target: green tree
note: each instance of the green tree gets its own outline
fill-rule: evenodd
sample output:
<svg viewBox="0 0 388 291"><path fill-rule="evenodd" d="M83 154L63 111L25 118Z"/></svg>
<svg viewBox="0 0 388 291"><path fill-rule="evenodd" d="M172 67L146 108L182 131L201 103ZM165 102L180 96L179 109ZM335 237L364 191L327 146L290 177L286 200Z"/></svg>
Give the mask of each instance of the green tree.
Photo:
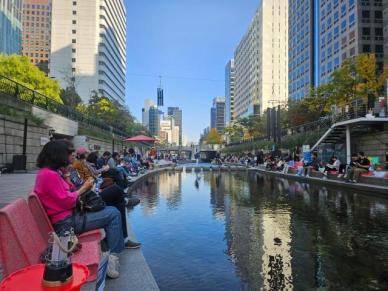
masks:
<svg viewBox="0 0 388 291"><path fill-rule="evenodd" d="M61 91L60 95L62 100L64 104L72 107L75 108L81 103L82 103L82 99L81 98L76 91L75 87L68 87L65 89L61 89Z"/></svg>
<svg viewBox="0 0 388 291"><path fill-rule="evenodd" d="M35 90L57 102L63 103L60 97L60 87L58 82L49 78L41 71L37 67L32 64L28 58L24 56L12 55L6 55L0 54L0 75L1 75L20 83L31 89ZM38 100L43 102L45 100Z"/></svg>
<svg viewBox="0 0 388 291"><path fill-rule="evenodd" d="M338 70L334 71L331 76L331 80L328 85L330 93L330 103L341 106L350 104L353 100L360 99L367 103L368 96L378 97L382 92L384 87L384 81L388 76L388 70L386 67L381 73L377 68L375 54L362 54L357 56L346 59Z"/></svg>
<svg viewBox="0 0 388 291"><path fill-rule="evenodd" d="M112 101L108 98L103 96L99 96L95 93L90 99L88 105L78 104L77 109L78 111L87 115L93 117L100 119L104 121L109 125L115 128L122 130L131 135L136 134L143 133L147 133L147 131L144 127L137 123L127 107L124 106L115 101Z"/></svg>
<svg viewBox="0 0 388 291"><path fill-rule="evenodd" d="M222 143L221 138L221 136L220 136L215 128L211 128L213 129L210 129L209 133L206 139L206 143L209 144L220 144Z"/></svg>

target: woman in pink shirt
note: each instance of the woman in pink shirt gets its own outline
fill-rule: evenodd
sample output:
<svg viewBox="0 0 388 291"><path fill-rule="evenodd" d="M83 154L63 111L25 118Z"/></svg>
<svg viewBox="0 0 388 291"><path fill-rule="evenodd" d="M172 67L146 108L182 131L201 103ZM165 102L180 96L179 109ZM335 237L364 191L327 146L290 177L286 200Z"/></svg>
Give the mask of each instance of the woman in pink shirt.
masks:
<svg viewBox="0 0 388 291"><path fill-rule="evenodd" d="M84 218L78 214L74 214L74 209L76 205L76 200L78 195L92 188L94 182L93 179L86 181L80 189L76 191L72 191L72 185L63 178L60 169L69 166L69 152L65 143L58 141L51 141L44 146L38 157L37 165L40 169L37 175L34 191L38 196L44 207L56 231L60 231L72 227L77 234L96 229L105 228L107 245L113 255L119 253L124 249L124 242L120 212L115 207L107 206L102 210L97 212L90 212L86 213L86 224L84 224ZM119 274L117 269L119 265L116 263L117 267L108 272L108 276L112 278L117 278ZM116 257L109 261L111 266L114 262L118 262L118 258Z"/></svg>

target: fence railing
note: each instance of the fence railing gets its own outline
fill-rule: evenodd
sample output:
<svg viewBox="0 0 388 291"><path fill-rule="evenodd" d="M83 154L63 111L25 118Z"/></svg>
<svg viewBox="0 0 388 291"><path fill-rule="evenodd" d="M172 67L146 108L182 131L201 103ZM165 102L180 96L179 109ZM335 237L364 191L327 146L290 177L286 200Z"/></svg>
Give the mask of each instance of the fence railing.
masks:
<svg viewBox="0 0 388 291"><path fill-rule="evenodd" d="M356 118L363 117L368 113L366 104L365 106L362 101L358 100L358 102L355 102L345 110L345 108L341 109L336 109L331 113L314 121L290 127L286 127L281 129L281 137L286 137L284 136L290 135L312 131L319 130L326 130L330 128L335 123ZM268 135L262 135L262 136L254 138L247 140L242 140L228 143L227 146L231 146L249 143L256 142L264 141L268 140Z"/></svg>
<svg viewBox="0 0 388 291"><path fill-rule="evenodd" d="M119 129L110 126L106 124L103 120L87 116L79 112L74 108L60 103L48 97L19 83L4 76L0 76L0 93L6 94L7 96L11 96L22 102L26 102L33 105L46 110L60 115L70 119L81 123L86 126L90 126L95 127L104 131L108 133L112 133L119 136L126 137L129 135L127 133Z"/></svg>

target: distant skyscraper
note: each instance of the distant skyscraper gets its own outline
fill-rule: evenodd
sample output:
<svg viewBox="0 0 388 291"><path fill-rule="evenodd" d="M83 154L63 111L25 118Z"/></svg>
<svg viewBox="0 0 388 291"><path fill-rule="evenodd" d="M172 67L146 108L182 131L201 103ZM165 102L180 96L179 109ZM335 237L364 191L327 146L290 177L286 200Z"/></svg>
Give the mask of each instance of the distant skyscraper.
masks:
<svg viewBox="0 0 388 291"><path fill-rule="evenodd" d="M183 126L182 115L182 110L178 107L168 107L168 116L169 116L173 117L175 121L175 125L179 127L179 145L182 145Z"/></svg>
<svg viewBox="0 0 388 291"><path fill-rule="evenodd" d="M254 114L262 114L267 108L275 105L284 104L288 101L288 1L284 0L262 0L250 25L246 33L235 51L235 87L234 110L236 119Z"/></svg>
<svg viewBox="0 0 388 291"><path fill-rule="evenodd" d="M231 59L226 66L225 73L225 125L229 125L233 120L234 122L234 106L235 84L235 74L234 59Z"/></svg>
<svg viewBox="0 0 388 291"><path fill-rule="evenodd" d="M22 8L23 2L20 0L1 0L0 3L0 53L7 54L21 54L22 29Z"/></svg>
<svg viewBox="0 0 388 291"><path fill-rule="evenodd" d="M220 134L222 134L224 130L225 126L225 98L223 97L217 97L213 99L213 106L211 112L211 123L212 128L216 128L217 132Z"/></svg>
<svg viewBox="0 0 388 291"><path fill-rule="evenodd" d="M58 80L64 88L70 86L75 82L77 92L86 103L95 92L123 104L125 103L126 63L126 9L123 0L97 0L84 0L80 1L60 0L53 0L52 5L52 28L51 47L50 76Z"/></svg>
<svg viewBox="0 0 388 291"><path fill-rule="evenodd" d="M341 63L347 58L364 53L372 53L376 54L377 66L380 71L383 67L384 50L383 31L383 9L381 0L371 1L357 1L351 0L341 1L336 0L322 2L319 9L320 20L319 21L319 38L320 50L319 55L320 69L319 67L320 84L326 83L330 80L332 72L340 67Z"/></svg>
<svg viewBox="0 0 388 291"><path fill-rule="evenodd" d="M164 141L171 145L179 145L179 127L175 124L175 120L172 116L168 116L168 118L160 120L160 123L159 138Z"/></svg>
<svg viewBox="0 0 388 291"><path fill-rule="evenodd" d="M211 107L210 112L210 128L216 128L216 109L215 107Z"/></svg>
<svg viewBox="0 0 388 291"><path fill-rule="evenodd" d="M157 87L157 106L159 107L163 107L164 105L164 93L163 89L159 87L158 89Z"/></svg>
<svg viewBox="0 0 388 291"><path fill-rule="evenodd" d="M51 0L24 0L23 8L23 30L22 51L23 55L29 57L32 63L38 67L48 75L48 67L50 52L51 30Z"/></svg>
<svg viewBox="0 0 388 291"><path fill-rule="evenodd" d="M149 127L149 111L151 107L155 107L155 105L153 101L149 99L146 99L144 102L144 106L142 110L142 125L147 128Z"/></svg>
<svg viewBox="0 0 388 291"><path fill-rule="evenodd" d="M155 106L151 106L149 109L149 121L148 128L152 136L158 136L160 131L160 113L157 107Z"/></svg>
<svg viewBox="0 0 388 291"><path fill-rule="evenodd" d="M289 16L288 20L289 28L289 82L289 99L294 100L302 99L304 97L309 93L311 87L316 85L315 78L315 48L316 44L315 35L315 0L289 0Z"/></svg>

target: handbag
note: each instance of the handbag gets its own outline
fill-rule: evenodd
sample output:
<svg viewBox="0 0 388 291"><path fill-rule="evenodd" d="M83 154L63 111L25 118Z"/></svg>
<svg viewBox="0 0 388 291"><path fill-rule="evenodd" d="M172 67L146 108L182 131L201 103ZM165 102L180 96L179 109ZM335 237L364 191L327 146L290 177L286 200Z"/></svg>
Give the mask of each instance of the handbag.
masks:
<svg viewBox="0 0 388 291"><path fill-rule="evenodd" d="M84 232L86 227L87 217L86 213L89 212L97 212L105 208L106 204L105 203L102 199L100 195L91 190L88 190L78 196L76 203L75 214L79 213L78 214L83 217L83 221L82 226L80 233ZM75 225L75 215L73 215L73 225Z"/></svg>
<svg viewBox="0 0 388 291"><path fill-rule="evenodd" d="M82 215L86 212L97 212L105 208L105 203L102 199L100 195L91 190L88 190L77 197L76 207L76 211Z"/></svg>

